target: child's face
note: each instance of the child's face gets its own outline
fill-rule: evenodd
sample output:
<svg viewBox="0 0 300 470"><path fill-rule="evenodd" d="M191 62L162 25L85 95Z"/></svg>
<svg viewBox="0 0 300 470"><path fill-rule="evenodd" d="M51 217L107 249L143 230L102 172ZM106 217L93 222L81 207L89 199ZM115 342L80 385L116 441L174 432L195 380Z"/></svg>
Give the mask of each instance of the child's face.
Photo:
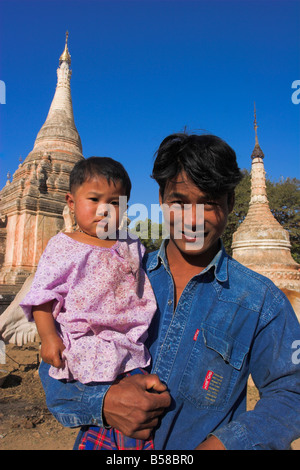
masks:
<svg viewBox="0 0 300 470"><path fill-rule="evenodd" d="M108 182L105 177L97 176L96 178L86 181L72 193L68 193L66 197L67 202L70 208L74 213L78 225L82 231L91 236L101 238L112 238L119 225L124 212L122 211L127 209L126 205L121 210L119 202L119 196L126 196L124 188L121 181L112 182Z"/></svg>

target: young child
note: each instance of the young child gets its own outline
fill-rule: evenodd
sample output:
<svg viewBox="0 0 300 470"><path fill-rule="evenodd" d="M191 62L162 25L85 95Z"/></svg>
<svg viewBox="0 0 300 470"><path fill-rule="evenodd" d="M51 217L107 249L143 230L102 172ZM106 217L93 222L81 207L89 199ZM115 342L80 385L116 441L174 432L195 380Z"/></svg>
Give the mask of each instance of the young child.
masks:
<svg viewBox="0 0 300 470"><path fill-rule="evenodd" d="M156 309L156 302L149 280L140 265L146 248L137 239L127 238L122 239L118 230L123 214L120 204L120 196L130 198L131 183L128 174L119 162L105 157L91 157L77 163L70 174L70 192L66 197L67 204L74 215L79 229L72 233L59 233L50 240L41 257L31 289L20 304L29 320L35 320L41 340L41 355L43 360L52 365L49 372L50 376L57 379L75 380L85 384L93 382L112 382L122 374L145 373L142 369L150 365L150 355L144 344L148 328ZM97 449L153 449L153 442L130 439L113 429L103 428L102 445L97 444ZM94 437L87 435L84 448L91 448Z"/></svg>

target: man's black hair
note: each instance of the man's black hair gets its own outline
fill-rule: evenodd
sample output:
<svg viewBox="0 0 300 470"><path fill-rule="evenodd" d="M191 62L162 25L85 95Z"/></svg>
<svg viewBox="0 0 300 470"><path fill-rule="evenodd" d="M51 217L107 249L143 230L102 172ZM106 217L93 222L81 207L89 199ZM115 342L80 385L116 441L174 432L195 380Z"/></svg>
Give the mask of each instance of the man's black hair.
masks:
<svg viewBox="0 0 300 470"><path fill-rule="evenodd" d="M86 181L102 176L105 177L108 182L112 181L115 183L121 181L128 199L130 198L131 186L131 182L127 172L121 163L109 157L99 157L93 156L79 161L78 161L73 168L70 175L70 192L73 192Z"/></svg>
<svg viewBox="0 0 300 470"><path fill-rule="evenodd" d="M175 133L165 138L160 145L155 155L156 156L151 177L156 180L159 185L161 196L164 196L165 187L168 181L174 180L181 171L185 171L188 176L199 189L211 197L216 198L227 193L232 193L237 185L241 180L243 176L237 164L235 152L227 143L217 136L211 135L199 135L183 133Z"/></svg>

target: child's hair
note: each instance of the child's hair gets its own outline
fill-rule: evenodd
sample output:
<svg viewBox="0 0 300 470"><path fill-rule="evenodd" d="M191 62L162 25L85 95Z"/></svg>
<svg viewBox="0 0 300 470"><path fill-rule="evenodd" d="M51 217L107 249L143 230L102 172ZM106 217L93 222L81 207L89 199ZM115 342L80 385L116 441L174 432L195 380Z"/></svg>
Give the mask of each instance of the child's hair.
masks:
<svg viewBox="0 0 300 470"><path fill-rule="evenodd" d="M117 181L121 181L128 199L130 198L131 186L131 182L127 172L121 163L109 157L99 157L94 156L78 161L73 168L70 175L70 193L74 192L80 186L85 182L94 178L101 176L105 177L108 182L112 180L115 184Z"/></svg>
<svg viewBox="0 0 300 470"><path fill-rule="evenodd" d="M210 196L215 198L227 193L232 193L237 185L241 180L243 176L237 164L235 152L227 143L217 136L211 135L189 135L186 133L178 133L167 136L162 142L157 152L151 177L156 180L159 185L161 195L163 198L165 187L167 182L177 177L180 172L184 171L197 187Z"/></svg>

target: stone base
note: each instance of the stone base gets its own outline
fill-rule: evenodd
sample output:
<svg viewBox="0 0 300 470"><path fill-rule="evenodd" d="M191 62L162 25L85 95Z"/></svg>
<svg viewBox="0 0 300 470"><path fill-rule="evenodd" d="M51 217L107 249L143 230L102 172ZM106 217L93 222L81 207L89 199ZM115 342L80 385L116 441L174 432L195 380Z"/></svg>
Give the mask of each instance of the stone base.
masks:
<svg viewBox="0 0 300 470"><path fill-rule="evenodd" d="M18 292L26 280L31 274L35 272L36 267L32 267L31 269L25 270L20 267L11 267L5 268L5 267L1 269L0 276L0 294L1 292L1 288L6 289L7 286L9 290L11 287L15 287Z"/></svg>
<svg viewBox="0 0 300 470"><path fill-rule="evenodd" d="M284 266L272 266L266 267L254 265L248 265L247 267L252 270L268 278L280 289L288 289L300 293L300 269L288 269Z"/></svg>

